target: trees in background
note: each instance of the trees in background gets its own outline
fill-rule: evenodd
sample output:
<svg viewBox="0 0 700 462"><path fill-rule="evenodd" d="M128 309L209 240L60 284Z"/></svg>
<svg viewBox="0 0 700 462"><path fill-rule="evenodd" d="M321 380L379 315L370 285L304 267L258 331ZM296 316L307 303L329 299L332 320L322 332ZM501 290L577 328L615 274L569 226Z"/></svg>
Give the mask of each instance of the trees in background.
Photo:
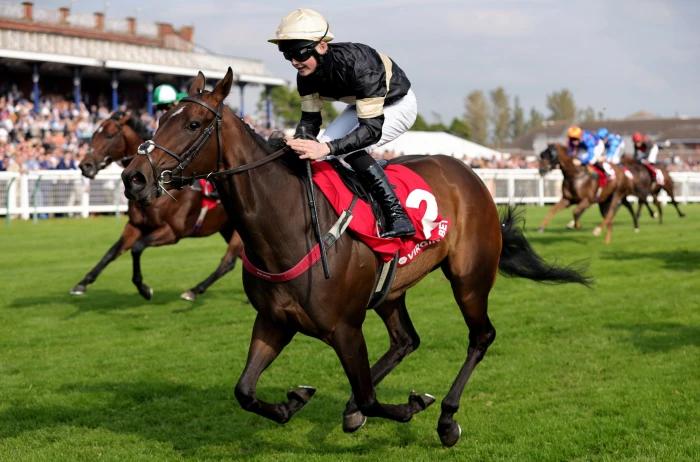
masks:
<svg viewBox="0 0 700 462"><path fill-rule="evenodd" d="M439 114L432 113L433 123L429 122L419 113L412 130L429 131L445 131L481 144L502 147L530 130L539 128L549 121L588 122L603 118L603 114L590 106L578 109L572 92L566 88L546 94L545 105L548 111L546 116L534 107L527 111L522 107L518 95L511 99L504 87L500 86L488 91L474 90L465 97L464 107L465 111L463 116L453 118L449 124L443 123ZM301 100L295 88L282 86L273 88L270 92L274 113L279 122L288 127L294 127L298 123L301 112ZM324 125L337 117L338 112L330 102L324 102L322 113ZM261 110L264 104L264 93L258 105Z"/></svg>

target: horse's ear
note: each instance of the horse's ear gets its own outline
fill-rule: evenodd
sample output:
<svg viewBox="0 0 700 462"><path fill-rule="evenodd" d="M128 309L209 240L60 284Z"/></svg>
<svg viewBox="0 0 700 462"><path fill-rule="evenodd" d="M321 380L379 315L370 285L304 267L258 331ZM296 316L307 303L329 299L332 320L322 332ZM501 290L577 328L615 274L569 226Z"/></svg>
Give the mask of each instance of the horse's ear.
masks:
<svg viewBox="0 0 700 462"><path fill-rule="evenodd" d="M231 67L229 66L226 74L223 79L218 82L212 93L216 98L218 102L223 101L228 95L231 89L232 84L233 80L233 72Z"/></svg>
<svg viewBox="0 0 700 462"><path fill-rule="evenodd" d="M188 91L188 96L194 96L201 93L205 89L206 79L203 73L199 70L198 74L193 81Z"/></svg>
<svg viewBox="0 0 700 462"><path fill-rule="evenodd" d="M131 116L131 112L129 111L125 111L117 121L120 125L124 125L130 120Z"/></svg>

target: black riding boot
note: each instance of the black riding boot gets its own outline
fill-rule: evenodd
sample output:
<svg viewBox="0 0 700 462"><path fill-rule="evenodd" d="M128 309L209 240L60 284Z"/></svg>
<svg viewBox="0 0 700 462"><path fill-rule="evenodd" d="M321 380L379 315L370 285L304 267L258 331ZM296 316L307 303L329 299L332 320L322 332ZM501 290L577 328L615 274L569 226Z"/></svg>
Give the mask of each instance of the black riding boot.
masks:
<svg viewBox="0 0 700 462"><path fill-rule="evenodd" d="M376 162L372 162L369 166L363 169L356 169L356 172L366 189L379 203L385 218L385 228L379 237L387 238L405 236L410 236L415 234L415 229L398 199L388 180L384 171Z"/></svg>

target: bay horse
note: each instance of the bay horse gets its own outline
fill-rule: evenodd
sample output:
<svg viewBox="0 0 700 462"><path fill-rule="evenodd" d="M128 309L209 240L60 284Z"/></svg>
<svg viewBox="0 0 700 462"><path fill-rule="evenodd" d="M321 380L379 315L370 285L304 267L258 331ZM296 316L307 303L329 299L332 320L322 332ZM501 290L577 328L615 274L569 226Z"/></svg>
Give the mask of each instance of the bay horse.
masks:
<svg viewBox="0 0 700 462"><path fill-rule="evenodd" d="M634 228L638 230L638 222L632 206L627 199L627 195L632 194L634 190L634 186L631 180L625 173L623 168L615 165L611 165L615 172L615 178L609 178L605 186L598 192L598 179L589 170L586 166L578 165L574 162L574 157L569 155L566 146L558 143L553 143L540 153L539 172L543 176L557 166L561 169L564 179L562 183L562 197L556 204L552 206L538 229L542 233L550 221L559 211L570 206L576 204L573 214L573 220L566 226L572 229L581 229L580 218L586 209L595 204L599 204L603 222L594 229L593 234L599 236L602 229L606 229L605 243L610 243L612 235L612 221L620 204L625 206L632 216Z"/></svg>
<svg viewBox="0 0 700 462"><path fill-rule="evenodd" d="M680 209L675 197L675 185L671 176L665 166L653 163L653 167L660 172L663 177L663 184L660 184L658 180L643 163L628 156L623 156L622 160L624 165L635 172L639 172L640 177L648 177L650 185L648 194L640 197L636 214L638 219L640 218L642 206L645 206L652 218L659 218L659 224L663 224L663 213L661 204L657 197L663 189L666 193L681 219L686 216ZM648 195L651 195L658 214L653 211L649 205L647 199Z"/></svg>
<svg viewBox="0 0 700 462"><path fill-rule="evenodd" d="M218 279L233 269L242 247L240 236L234 231L221 204L208 211L203 220L198 224L203 192L188 188L171 192L173 199L165 195L147 206L129 200L128 211L128 221L119 239L109 249L99 262L69 291L73 295L85 294L88 285L94 282L107 265L127 250L131 250L133 266L132 282L144 298L151 299L154 291L143 281L140 262L142 252L148 247L174 244L184 237L206 237L218 231L228 243L226 252L215 271L205 279L180 295L184 300L193 301ZM127 163L133 159L132 155L143 141L150 136L144 125L129 113L116 112L101 123L93 135L89 152L79 165L84 176L93 180L99 171L113 162Z"/></svg>
<svg viewBox="0 0 700 462"><path fill-rule="evenodd" d="M433 270L440 268L451 283L452 291L469 330L467 357L442 404L437 429L442 445L453 446L462 432L454 417L467 381L497 334L487 314L488 296L498 272L540 281L590 283L589 279L576 270L548 265L531 248L509 207L501 220L487 187L469 167L449 156L413 156L393 160L418 173L431 186L437 208L452 224L444 239L427 248L408 265L398 269L386 299L375 310L385 324L391 342L388 350L371 368L362 328L371 296L382 266L372 250L346 232L326 251L331 278L325 279L321 265L316 264L296 278L285 282L270 282L244 270L242 283L256 313L246 365L235 387L235 396L243 409L284 424L314 396L315 388L297 387L288 392L286 401L271 404L255 395L259 377L298 332L322 340L335 350L353 391L343 414L343 430L350 433L360 428L368 417L381 417L405 423L436 400L428 394L411 393L406 404L385 404L378 400L374 387L410 353L418 348L420 341L405 304L406 291ZM122 173L127 196L136 200L155 200L165 188L181 187L195 176L209 176L214 180L227 210L243 240L248 261L267 272L279 273L293 266L314 246L315 236L305 196L305 182L297 172L305 165L288 147L275 151L223 103L231 88L233 76L231 67L211 92L204 90L205 78L201 71L176 109L165 114L153 139L143 144L137 157ZM318 220L322 229L327 230L339 218L324 196L318 195Z"/></svg>

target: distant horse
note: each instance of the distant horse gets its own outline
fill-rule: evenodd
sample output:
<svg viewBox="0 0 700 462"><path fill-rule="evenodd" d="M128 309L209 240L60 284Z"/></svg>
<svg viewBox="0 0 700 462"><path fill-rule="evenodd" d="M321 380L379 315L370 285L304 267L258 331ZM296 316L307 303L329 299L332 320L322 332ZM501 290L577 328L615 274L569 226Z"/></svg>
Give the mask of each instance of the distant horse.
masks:
<svg viewBox="0 0 700 462"><path fill-rule="evenodd" d="M640 217L642 206L645 206L652 218L656 218L657 214L650 207L647 200L648 195L650 194L658 212L659 223L662 224L663 220L663 213L661 204L657 197L663 189L669 197L672 204L681 218L686 216L680 209L678 204L675 199L675 186L673 180L665 166L661 165L654 165L653 167L660 172L663 178L663 184L660 183L656 176L652 174L646 166L628 156L623 156L623 164L633 171L638 173L634 177L649 177L649 194L640 197L636 214L638 219Z"/></svg>
<svg viewBox="0 0 700 462"><path fill-rule="evenodd" d="M245 271L243 281L246 292L257 312L246 365L234 392L242 408L280 423L285 423L315 394L315 388L301 387L289 391L286 402L269 403L256 396L257 379L298 332L323 340L336 351L353 391L344 413L343 429L348 432L358 430L369 415L406 422L435 401L431 395L411 393L407 404L381 404L375 393L375 386L418 346L420 341L405 306L405 292L433 270L440 268L448 279L470 332L467 357L443 403L437 430L443 445L452 446L459 440L461 430L454 419L465 384L495 338L495 331L487 314L488 296L499 270L507 274L542 281L587 283L588 279L575 270L548 265L531 249L509 208L502 221L487 187L467 165L448 156L412 156L394 161L420 174L433 190L426 198L430 211L434 206L450 220L450 229L445 238L428 247L407 266L399 268L386 300L375 309L386 325L390 339L390 348L371 368L362 329L367 307L381 266L374 252L346 232L327 251L331 278L326 280L320 264L287 282L270 282ZM155 200L164 188L178 187L192 180L185 176L220 171L213 175L224 204L242 236L248 261L267 272L279 273L294 265L314 245L314 235L307 207L304 180L295 172L305 165L285 147L275 152L223 103L232 85L231 68L212 91L204 91L205 78L201 71L176 110L165 114L153 139L142 146L137 157L122 174L127 196L137 200ZM328 230L338 216L324 196L318 196L318 216L322 229ZM423 224L431 225L428 211Z"/></svg>
<svg viewBox="0 0 700 462"><path fill-rule="evenodd" d="M580 217L587 208L594 204L598 203L604 219L601 225L597 226L593 231L594 235L598 236L603 228L607 229L605 239L607 244L611 241L612 221L619 205L624 205L632 215L634 228L638 228L637 219L632 207L626 197L633 192L633 186L631 180L625 175L623 167L613 166L615 177L609 178L605 186L599 191L598 178L589 171L587 167L575 164L573 157L568 154L566 146L559 144L550 144L545 150L540 153L539 170L542 176L559 165L564 177L562 185L562 197L556 205L552 206L539 227L542 233L555 214L573 204L577 205L573 213L573 219L567 226L571 228L580 229ZM614 208L609 206L614 202Z"/></svg>
<svg viewBox="0 0 700 462"><path fill-rule="evenodd" d="M210 285L234 268L236 259L242 248L240 237L233 229L221 204L208 211L200 224L198 220L202 204L202 191L188 188L171 192L175 200L165 195L146 207L134 201L129 201L128 214L129 219L120 238L107 252L98 263L69 293L76 295L84 294L89 284L93 283L106 266L127 250L131 249L133 268L132 281L145 299L152 298L153 290L143 282L140 263L141 254L146 247L175 244L183 237L205 237L219 231L228 243L227 251L214 272L204 280L181 295L183 299L192 301L205 292ZM91 150L79 166L84 176L93 179L99 170L114 162L124 161L128 163L133 157L127 153L135 153L139 145L149 136L143 124L128 113L117 112L101 123L93 135L91 142Z"/></svg>

